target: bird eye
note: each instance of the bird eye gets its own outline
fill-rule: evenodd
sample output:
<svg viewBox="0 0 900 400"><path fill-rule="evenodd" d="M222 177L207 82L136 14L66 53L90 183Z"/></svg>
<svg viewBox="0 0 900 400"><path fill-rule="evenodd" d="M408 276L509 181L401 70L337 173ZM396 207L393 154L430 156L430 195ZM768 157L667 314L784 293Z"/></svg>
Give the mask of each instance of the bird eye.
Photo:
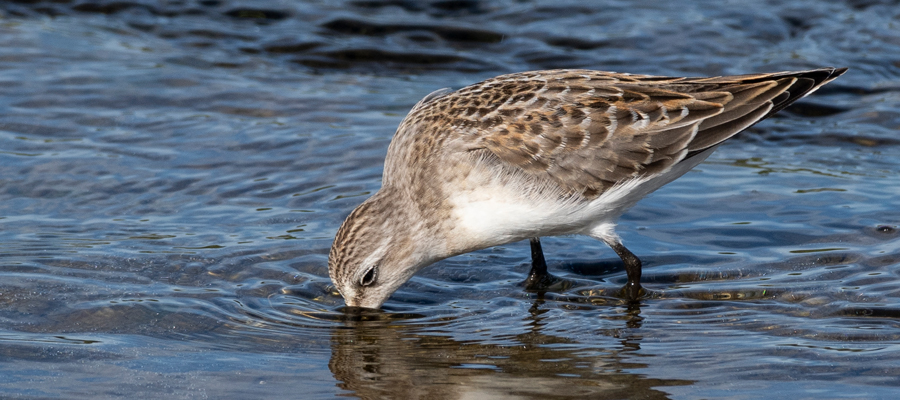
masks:
<svg viewBox="0 0 900 400"><path fill-rule="evenodd" d="M359 282L360 286L369 286L375 283L376 279L376 266L372 265L362 277Z"/></svg>

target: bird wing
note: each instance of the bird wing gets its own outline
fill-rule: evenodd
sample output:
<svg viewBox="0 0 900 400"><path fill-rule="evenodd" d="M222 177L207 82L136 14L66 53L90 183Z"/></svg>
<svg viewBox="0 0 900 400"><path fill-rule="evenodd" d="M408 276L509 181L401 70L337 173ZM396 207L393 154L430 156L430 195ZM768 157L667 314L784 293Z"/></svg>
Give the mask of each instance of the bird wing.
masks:
<svg viewBox="0 0 900 400"><path fill-rule="evenodd" d="M692 154L714 146L792 103L843 73L847 69L824 68L815 70L707 78L684 78L621 74L586 70L559 70L528 72L501 76L472 85L451 93L437 92L416 105L406 122L413 124L424 122L441 126L448 140L463 151L487 153L500 164L539 178L555 181L566 193L579 193L588 198L594 198L621 181L645 174L661 173Z"/></svg>

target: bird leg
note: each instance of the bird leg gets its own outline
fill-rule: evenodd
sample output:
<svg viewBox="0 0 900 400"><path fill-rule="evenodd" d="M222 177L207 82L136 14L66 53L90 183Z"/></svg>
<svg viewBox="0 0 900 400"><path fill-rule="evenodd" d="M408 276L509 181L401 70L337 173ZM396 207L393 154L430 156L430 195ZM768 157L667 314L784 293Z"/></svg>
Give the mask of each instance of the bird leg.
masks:
<svg viewBox="0 0 900 400"><path fill-rule="evenodd" d="M642 269L642 265L640 259L618 241L609 245L623 261L627 275L627 282L620 292L622 296L631 301L635 301L645 292L640 283Z"/></svg>
<svg viewBox="0 0 900 400"><path fill-rule="evenodd" d="M532 258L532 268L527 278L523 283L527 290L532 290L543 291L548 290L550 286L558 282L560 280L547 272L547 267L540 241L538 236L530 239L531 252Z"/></svg>

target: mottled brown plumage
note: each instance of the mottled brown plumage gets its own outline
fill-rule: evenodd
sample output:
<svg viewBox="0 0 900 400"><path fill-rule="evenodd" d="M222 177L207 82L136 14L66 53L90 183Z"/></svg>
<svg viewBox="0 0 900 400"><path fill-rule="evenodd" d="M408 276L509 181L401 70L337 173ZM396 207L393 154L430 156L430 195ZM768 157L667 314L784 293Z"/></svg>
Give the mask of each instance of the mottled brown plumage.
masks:
<svg viewBox="0 0 900 400"><path fill-rule="evenodd" d="M466 151L487 150L500 162L541 178L551 179L565 189L593 198L623 179L664 170L682 159L687 153L699 151L715 145L798 99L811 90L840 75L844 70L823 69L812 71L710 78L667 78L583 70L553 70L504 75L440 96L418 105L402 124L401 129L426 125L434 127L436 135L417 135L411 153L420 156L439 149L434 143L456 142Z"/></svg>
<svg viewBox="0 0 900 400"><path fill-rule="evenodd" d="M532 237L566 234L586 234L608 243L626 262L633 296L638 295L640 264L613 232L616 218L641 197L679 176L704 159L718 144L841 75L846 69L825 68L807 71L706 78L674 78L580 70L537 71L499 76L455 91L436 91L415 106L401 124L389 147L381 190L352 213L338 232L329 259L331 277L349 305L377 307L400 285L421 268L443 258L482 248Z"/></svg>

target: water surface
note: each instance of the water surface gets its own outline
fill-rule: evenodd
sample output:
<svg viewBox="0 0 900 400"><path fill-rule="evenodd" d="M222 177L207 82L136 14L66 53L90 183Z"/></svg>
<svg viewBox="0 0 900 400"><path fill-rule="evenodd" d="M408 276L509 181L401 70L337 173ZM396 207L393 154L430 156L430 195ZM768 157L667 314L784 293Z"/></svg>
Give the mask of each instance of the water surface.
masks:
<svg viewBox="0 0 900 400"><path fill-rule="evenodd" d="M900 385L900 29L900 7L889 1L694 2L686 5L559 1L132 1L33 1L0 2L0 398L266 398L270 397L449 398L758 398L764 395L799 398L890 398ZM524 292L519 285L530 265L528 243L517 243L452 258L425 269L386 303L384 313L343 314L343 302L328 280L327 254L334 233L349 211L379 188L384 152L399 121L422 96L442 87L458 88L502 73L551 68L588 68L638 73L700 76L848 65L850 72L812 96L730 141L693 171L645 199L622 219L619 231L629 248L644 260L644 281L653 296L633 306L611 296L626 280L615 254L599 242L583 237L548 238L542 241L552 272L575 283L569 289L541 294Z"/></svg>

